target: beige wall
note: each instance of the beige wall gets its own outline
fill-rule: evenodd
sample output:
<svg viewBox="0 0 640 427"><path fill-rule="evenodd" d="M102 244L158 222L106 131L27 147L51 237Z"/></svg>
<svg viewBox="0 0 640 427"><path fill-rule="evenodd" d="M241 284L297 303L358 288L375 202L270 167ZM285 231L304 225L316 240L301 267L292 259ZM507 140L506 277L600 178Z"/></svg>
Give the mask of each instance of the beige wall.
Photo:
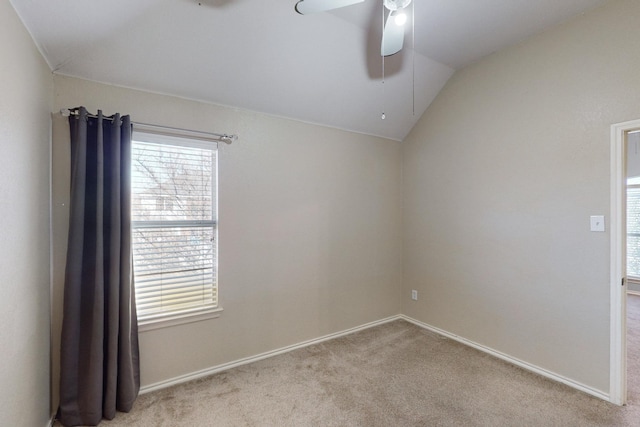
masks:
<svg viewBox="0 0 640 427"><path fill-rule="evenodd" d="M62 76L55 76L55 109L84 105L91 111L101 108L107 115L116 112L129 113L134 121L198 130L239 134L239 140L230 145L219 144L219 278L221 306L225 309L220 318L141 333L141 361L143 386L378 320L400 313L401 253L400 169L402 145L398 142L183 99L110 86ZM68 207L68 122L58 114L54 116L53 206L54 224L54 354L57 358Z"/></svg>
<svg viewBox="0 0 640 427"><path fill-rule="evenodd" d="M0 124L0 215L2 230L0 234L0 345L0 404L2 408L1 425L45 427L50 417L49 398L49 295L49 190L50 106L53 86L50 71L9 2L1 0L0 8Z"/></svg>
<svg viewBox="0 0 640 427"><path fill-rule="evenodd" d="M403 313L419 320L556 373L601 392L609 392L609 233L589 232L589 215L609 213L609 167L610 125L640 117L640 1L616 1L503 52L497 53L454 75L404 143L404 266ZM410 301L410 289L418 289L420 300Z"/></svg>

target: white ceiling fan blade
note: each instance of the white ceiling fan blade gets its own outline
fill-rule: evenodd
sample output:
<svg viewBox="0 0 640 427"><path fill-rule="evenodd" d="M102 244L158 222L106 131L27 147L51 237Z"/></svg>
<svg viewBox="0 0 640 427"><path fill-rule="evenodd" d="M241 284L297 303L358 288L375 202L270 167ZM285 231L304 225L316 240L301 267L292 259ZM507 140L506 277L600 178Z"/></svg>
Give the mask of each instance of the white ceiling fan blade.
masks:
<svg viewBox="0 0 640 427"><path fill-rule="evenodd" d="M398 25L395 21L396 12L390 12L387 18L384 28L381 46L381 56L390 56L400 51L403 46L405 27L404 25Z"/></svg>
<svg viewBox="0 0 640 427"><path fill-rule="evenodd" d="M295 8L297 12L303 15L335 9L344 7L363 2L365 0L301 0L296 3Z"/></svg>

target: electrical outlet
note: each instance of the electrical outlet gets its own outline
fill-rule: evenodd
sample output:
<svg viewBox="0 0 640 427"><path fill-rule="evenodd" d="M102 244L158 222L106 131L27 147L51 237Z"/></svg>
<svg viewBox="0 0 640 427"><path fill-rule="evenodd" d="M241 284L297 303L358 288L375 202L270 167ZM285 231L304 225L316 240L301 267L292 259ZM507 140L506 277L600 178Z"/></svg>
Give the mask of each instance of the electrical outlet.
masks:
<svg viewBox="0 0 640 427"><path fill-rule="evenodd" d="M418 294L417 290L412 290L411 293L411 299L417 301L418 299Z"/></svg>

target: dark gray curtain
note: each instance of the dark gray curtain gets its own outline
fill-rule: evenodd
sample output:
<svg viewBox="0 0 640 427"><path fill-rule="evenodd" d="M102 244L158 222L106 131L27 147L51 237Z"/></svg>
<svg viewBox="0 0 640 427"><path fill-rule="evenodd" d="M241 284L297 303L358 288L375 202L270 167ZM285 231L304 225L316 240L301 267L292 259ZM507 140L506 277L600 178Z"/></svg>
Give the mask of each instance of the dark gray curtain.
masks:
<svg viewBox="0 0 640 427"><path fill-rule="evenodd" d="M96 117L90 117L85 108L81 107L69 119L71 134L71 190L69 231L65 282L61 353L60 405L57 418L66 426L97 425L103 418L112 419L118 411L129 412L139 391L139 362L138 337L132 264L130 203L131 125L129 116L104 117L99 110Z"/></svg>

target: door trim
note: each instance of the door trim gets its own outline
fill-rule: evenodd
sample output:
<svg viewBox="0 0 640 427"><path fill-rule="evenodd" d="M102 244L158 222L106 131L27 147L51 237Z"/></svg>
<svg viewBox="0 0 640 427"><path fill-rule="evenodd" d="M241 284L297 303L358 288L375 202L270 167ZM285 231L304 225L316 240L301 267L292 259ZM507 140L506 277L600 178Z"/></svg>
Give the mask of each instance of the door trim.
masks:
<svg viewBox="0 0 640 427"><path fill-rule="evenodd" d="M636 120L611 125L611 175L610 250L610 394L609 398L612 403L623 406L627 401L626 309L626 182L626 132L640 128L640 120Z"/></svg>

